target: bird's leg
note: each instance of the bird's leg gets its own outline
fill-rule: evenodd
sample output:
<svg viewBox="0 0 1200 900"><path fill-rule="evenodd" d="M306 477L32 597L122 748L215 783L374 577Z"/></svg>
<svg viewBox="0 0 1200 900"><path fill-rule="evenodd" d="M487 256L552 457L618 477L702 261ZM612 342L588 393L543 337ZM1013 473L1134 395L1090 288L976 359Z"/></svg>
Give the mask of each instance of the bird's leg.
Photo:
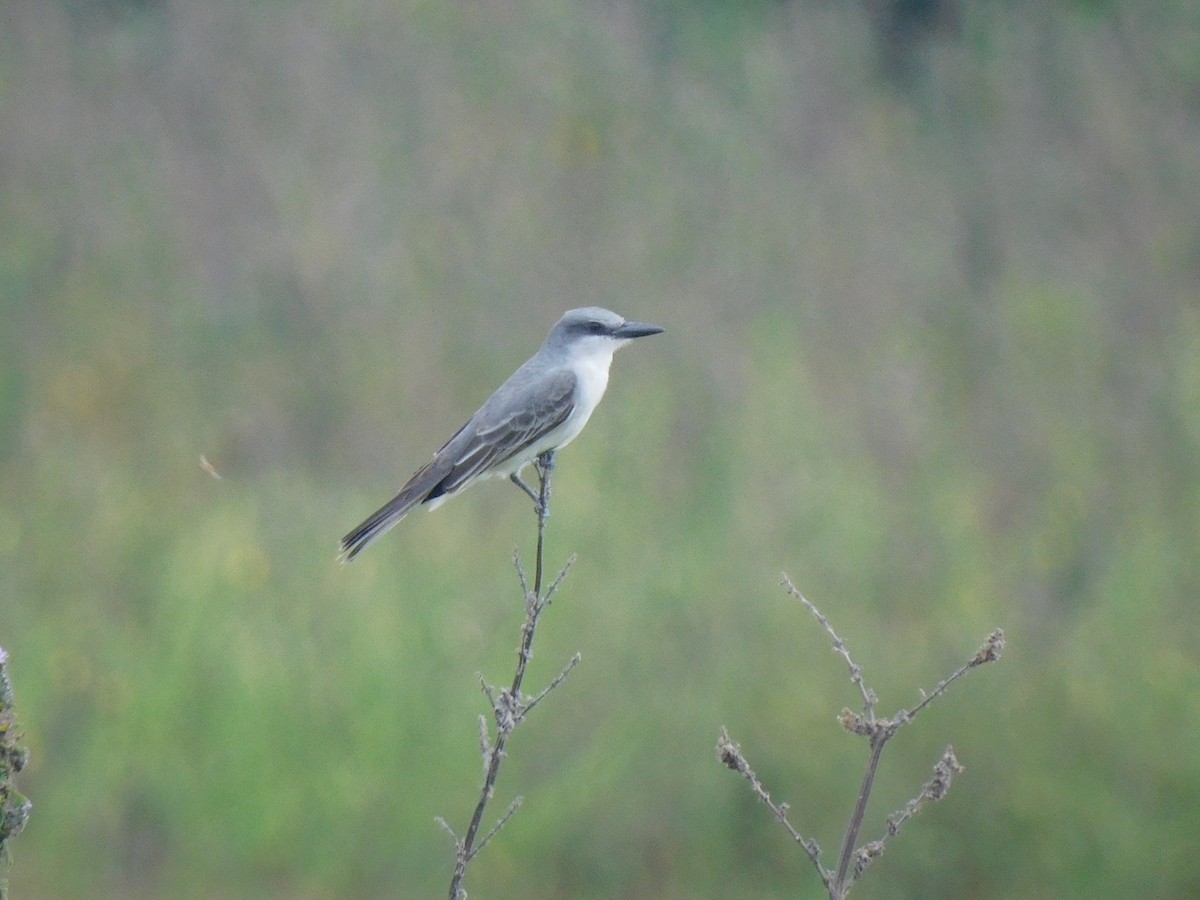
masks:
<svg viewBox="0 0 1200 900"><path fill-rule="evenodd" d="M533 501L537 514L544 519L548 514L549 485L547 484L549 473L555 466L554 455L555 451L549 450L539 454L535 462L539 478L539 489L535 490L521 478L518 473L512 473L509 477L511 482L523 490Z"/></svg>
<svg viewBox="0 0 1200 900"><path fill-rule="evenodd" d="M536 507L540 505L540 498L538 492L533 489L514 472L509 476L511 482L523 490L533 501Z"/></svg>

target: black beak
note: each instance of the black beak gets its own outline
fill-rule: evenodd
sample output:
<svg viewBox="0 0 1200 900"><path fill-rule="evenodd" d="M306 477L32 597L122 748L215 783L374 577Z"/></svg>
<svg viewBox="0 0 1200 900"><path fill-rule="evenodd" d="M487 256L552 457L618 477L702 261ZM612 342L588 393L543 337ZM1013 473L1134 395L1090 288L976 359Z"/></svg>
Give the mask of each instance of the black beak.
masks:
<svg viewBox="0 0 1200 900"><path fill-rule="evenodd" d="M613 336L622 339L632 339L662 333L664 329L658 326L644 323L634 322L626 322L613 332Z"/></svg>

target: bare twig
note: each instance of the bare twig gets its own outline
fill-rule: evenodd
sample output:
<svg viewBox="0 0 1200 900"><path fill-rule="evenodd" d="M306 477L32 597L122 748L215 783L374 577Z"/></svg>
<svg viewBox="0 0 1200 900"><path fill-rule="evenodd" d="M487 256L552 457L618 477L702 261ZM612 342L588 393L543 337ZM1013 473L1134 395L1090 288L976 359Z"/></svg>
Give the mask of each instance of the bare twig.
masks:
<svg viewBox="0 0 1200 900"><path fill-rule="evenodd" d="M927 804L941 799L948 792L953 777L965 771L956 758L952 747L948 746L934 768L934 775L923 787L920 793L886 819L885 833L880 839L867 843L855 851L853 881L857 881L873 860L882 854L887 840L899 833L901 827Z"/></svg>
<svg viewBox="0 0 1200 900"><path fill-rule="evenodd" d="M830 886L832 874L820 863L820 847L814 839L803 837L787 818L788 804L784 803L776 804L761 783L740 750L740 745L732 741L726 728L722 726L719 734L717 746L718 756L724 765L746 778L757 797L770 808L776 819L782 824L794 841L802 847L817 868L820 875L827 888Z"/></svg>
<svg viewBox="0 0 1200 900"><path fill-rule="evenodd" d="M545 524L549 514L550 474L553 468L553 452L549 451L538 458L539 491L535 492L516 477L512 480L534 499L537 516L537 538L533 585L529 585L519 554L514 551L514 563L524 599L525 611L515 673L510 687L498 690L479 676L481 688L491 706L496 727L494 737L490 734L485 717L480 716L480 745L484 768L484 778L480 796L464 837L460 838L440 816L436 821L454 839L456 862L449 890L450 900L459 900L467 895L462 885L470 863L508 822L523 802L523 798L517 797L491 829L480 838L480 828L487 806L495 792L495 785L511 733L546 696L563 682L582 658L577 652L549 685L533 697L523 694L522 688L540 616L561 584L574 561L572 556L549 587L543 593L543 557Z"/></svg>
<svg viewBox="0 0 1200 900"><path fill-rule="evenodd" d="M873 737L871 741L871 753L854 811L848 826L839 857L837 873L829 895L836 900L842 900L849 888L848 878L850 861L853 855L859 831L864 818L875 776L884 747L888 739L895 732L882 732L878 738Z"/></svg>
<svg viewBox="0 0 1200 900"><path fill-rule="evenodd" d="M850 679L860 691L863 699L865 716L869 722L873 722L877 697L873 691L866 686L862 674L862 668L852 659L844 642L834 630L822 612L797 589L785 573L781 582L790 595L797 599L812 613L832 639L834 651L844 658L850 672Z"/></svg>
<svg viewBox="0 0 1200 900"><path fill-rule="evenodd" d="M21 743L23 736L18 729L13 708L14 702L12 685L7 670L8 655L6 651L0 646L0 867L11 865L9 841L21 833L27 823L32 807L32 803L15 788L15 775L24 768L28 760L28 751ZM0 876L0 900L7 897L7 878Z"/></svg>
<svg viewBox="0 0 1200 900"><path fill-rule="evenodd" d="M556 677L537 695L527 699L523 706L522 713L522 718L527 715L536 706L553 690L559 686L576 666L580 663L582 658L580 653L576 652Z"/></svg>
<svg viewBox="0 0 1200 900"><path fill-rule="evenodd" d="M472 855L477 855L490 841L507 823L524 801L523 797L518 795L510 804L504 815L500 818L489 832L480 840Z"/></svg>
<svg viewBox="0 0 1200 900"><path fill-rule="evenodd" d="M1005 638L1002 629L995 629L980 647L975 656L948 677L942 681L927 695L922 691L923 699L918 705L902 713L908 720L912 718L930 703L934 699L944 693L952 683L972 668L998 660L1005 645Z"/></svg>
<svg viewBox="0 0 1200 900"><path fill-rule="evenodd" d="M725 729L721 729L717 747L721 762L747 779L756 795L769 806L776 818L805 851L815 866L832 900L844 900L850 888L883 851L888 840L927 803L941 799L949 789L952 779L963 770L949 746L935 766L933 778L924 785L920 793L887 819L886 832L880 839L856 846L884 747L898 731L970 669L999 659L1004 647L1004 635L1001 629L994 630L972 658L952 674L940 682L911 709L902 709L889 719L876 718L877 695L865 682L862 669L852 658L846 645L820 610L800 593L785 574L782 583L789 594L799 600L815 617L832 640L833 648L847 663L851 680L861 695L863 706L861 715L845 708L839 718L844 729L869 739L870 754L857 799L840 850L836 873L826 869L820 859L820 850L814 840L803 838L787 818L787 805L774 803Z"/></svg>

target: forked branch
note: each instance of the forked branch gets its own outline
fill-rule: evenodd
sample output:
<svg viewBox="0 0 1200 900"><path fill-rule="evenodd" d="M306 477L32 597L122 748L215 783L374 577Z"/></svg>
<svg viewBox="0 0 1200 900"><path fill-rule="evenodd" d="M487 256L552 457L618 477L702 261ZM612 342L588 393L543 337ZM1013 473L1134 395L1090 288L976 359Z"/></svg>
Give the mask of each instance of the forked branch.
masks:
<svg viewBox="0 0 1200 900"><path fill-rule="evenodd" d="M785 574L782 583L786 590L809 610L830 637L835 651L847 664L851 681L859 692L862 702L861 714L844 708L839 719L844 729L869 739L870 750L865 772L840 850L836 870L831 870L822 863L820 848L813 838L804 838L788 818L788 804L774 801L724 727L720 731L717 746L718 757L723 764L745 777L756 796L770 808L774 816L813 862L831 900L843 900L874 859L882 854L888 841L898 833L901 827L929 802L941 799L949 789L952 779L964 770L949 746L934 767L934 774L917 795L887 819L885 832L880 838L861 845L857 843L884 748L901 727L908 724L936 698L945 693L951 684L972 668L999 659L1004 647L1004 635L1001 629L995 629L971 659L927 693L922 690L920 702L910 708L900 710L890 718L877 718L878 695L865 683L862 667L853 660L845 643L821 611L798 591Z"/></svg>
<svg viewBox="0 0 1200 900"><path fill-rule="evenodd" d="M525 612L514 675L510 687L498 690L480 677L481 687L491 706L495 727L494 734L490 731L485 717L480 716L480 746L484 769L484 778L480 795L464 837L460 838L441 817L437 822L455 842L455 867L449 890L449 900L457 900L466 896L463 884L469 864L508 822L524 800L518 796L492 828L480 838L480 830L486 809L495 792L495 786L511 733L548 694L560 685L582 658L577 652L547 687L533 696L521 693L527 667L533 655L533 644L540 618L574 562L574 555L569 559L553 582L543 592L543 557L545 524L549 514L550 476L553 466L553 451L540 456L537 463L539 489L535 492L515 475L512 480L534 499L537 518L537 538L533 585L529 584L519 555L514 552L514 562L524 599Z"/></svg>

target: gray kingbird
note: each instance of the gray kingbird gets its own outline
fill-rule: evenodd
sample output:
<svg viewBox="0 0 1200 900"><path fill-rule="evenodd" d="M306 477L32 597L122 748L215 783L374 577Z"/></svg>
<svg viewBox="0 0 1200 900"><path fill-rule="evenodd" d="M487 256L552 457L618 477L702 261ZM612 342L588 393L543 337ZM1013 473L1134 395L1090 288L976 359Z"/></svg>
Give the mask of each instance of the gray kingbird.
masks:
<svg viewBox="0 0 1200 900"><path fill-rule="evenodd" d="M537 353L521 366L400 490L395 497L340 540L341 559L346 563L395 525L418 503L432 509L480 478L508 477L532 495L532 491L519 479L521 470L544 453L564 447L579 434L605 392L614 351L633 339L663 332L662 327L629 321L604 308L590 307L567 311L555 325Z"/></svg>

